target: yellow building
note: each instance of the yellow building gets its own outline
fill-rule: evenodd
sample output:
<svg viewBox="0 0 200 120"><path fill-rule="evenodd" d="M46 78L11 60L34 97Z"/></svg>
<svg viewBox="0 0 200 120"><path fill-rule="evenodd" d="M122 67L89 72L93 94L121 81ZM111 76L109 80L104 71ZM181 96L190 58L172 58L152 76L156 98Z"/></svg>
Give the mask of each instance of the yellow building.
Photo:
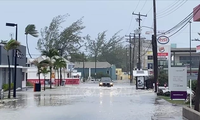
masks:
<svg viewBox="0 0 200 120"><path fill-rule="evenodd" d="M128 74L122 71L122 68L116 68L116 72L117 80L125 80L129 79L128 76Z"/></svg>

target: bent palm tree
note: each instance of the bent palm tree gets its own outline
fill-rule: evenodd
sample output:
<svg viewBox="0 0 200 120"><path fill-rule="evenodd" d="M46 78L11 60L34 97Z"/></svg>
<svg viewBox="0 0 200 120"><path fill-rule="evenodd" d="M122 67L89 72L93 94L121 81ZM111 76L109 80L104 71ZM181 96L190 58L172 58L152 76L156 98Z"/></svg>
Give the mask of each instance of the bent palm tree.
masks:
<svg viewBox="0 0 200 120"><path fill-rule="evenodd" d="M50 90L52 88L51 81L52 70L53 64L53 59L54 57L59 55L58 51L55 49L51 49L48 51L42 51L42 55L47 57L49 59L50 65L49 63L50 73Z"/></svg>
<svg viewBox="0 0 200 120"><path fill-rule="evenodd" d="M55 59L54 66L56 71L57 69L58 75L59 76L59 71L58 73L59 68L62 69L60 68L65 68L66 66L66 61L62 58L53 58ZM62 79L62 73L60 70L60 85L61 85ZM58 77L58 78L59 78L59 77Z"/></svg>
<svg viewBox="0 0 200 120"><path fill-rule="evenodd" d="M8 99L9 97L10 99L11 85L11 71L10 64L9 51L14 49L18 49L16 48L21 44L17 41L12 39L6 43L4 47L4 48L7 52L8 67L9 71L9 79L8 77L9 81L8 79L9 85Z"/></svg>
<svg viewBox="0 0 200 120"><path fill-rule="evenodd" d="M26 26L28 27L25 28L26 42L27 50L30 57L31 59L32 57L29 50L28 43L28 34L34 37L38 37L38 30L37 32L36 28L34 24L30 24Z"/></svg>

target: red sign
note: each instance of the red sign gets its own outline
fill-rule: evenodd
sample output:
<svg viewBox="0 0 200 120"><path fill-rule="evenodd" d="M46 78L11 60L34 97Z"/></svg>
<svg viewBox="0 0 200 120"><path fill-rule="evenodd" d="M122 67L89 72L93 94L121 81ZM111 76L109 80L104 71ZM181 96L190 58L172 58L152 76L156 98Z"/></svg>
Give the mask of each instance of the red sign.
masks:
<svg viewBox="0 0 200 120"><path fill-rule="evenodd" d="M168 53L158 53L157 56L168 56Z"/></svg>

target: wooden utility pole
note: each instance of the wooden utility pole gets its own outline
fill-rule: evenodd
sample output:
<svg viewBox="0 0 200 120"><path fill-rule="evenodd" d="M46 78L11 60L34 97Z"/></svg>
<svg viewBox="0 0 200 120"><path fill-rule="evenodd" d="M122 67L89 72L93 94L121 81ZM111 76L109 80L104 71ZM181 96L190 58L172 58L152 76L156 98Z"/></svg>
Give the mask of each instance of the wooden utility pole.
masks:
<svg viewBox="0 0 200 120"><path fill-rule="evenodd" d="M148 16L146 15L144 15L140 14L140 11L139 14L136 14L134 12L131 14L136 15L140 18L136 19L139 23L139 42L138 40L139 43L138 50L139 48L138 55L139 53L138 58L138 70L142 69L141 68L141 64L140 53L141 52L140 49L141 45L140 44L140 38L141 32L140 25L142 18L141 20L141 16L146 17Z"/></svg>
<svg viewBox="0 0 200 120"><path fill-rule="evenodd" d="M133 81L133 74L132 61L132 36L130 35L125 35L125 37L129 37L129 45L130 43L129 50L129 57L130 61L129 59L130 64L129 62L130 70L130 83L134 82Z"/></svg>
<svg viewBox="0 0 200 120"><path fill-rule="evenodd" d="M153 56L154 70L154 75L155 87L155 91L157 94L157 89L158 85L157 87L158 75L158 66L157 51L157 30L156 15L156 0L153 0L153 11L154 25L154 35L152 35L152 42L153 52ZM168 69L169 71L169 68Z"/></svg>

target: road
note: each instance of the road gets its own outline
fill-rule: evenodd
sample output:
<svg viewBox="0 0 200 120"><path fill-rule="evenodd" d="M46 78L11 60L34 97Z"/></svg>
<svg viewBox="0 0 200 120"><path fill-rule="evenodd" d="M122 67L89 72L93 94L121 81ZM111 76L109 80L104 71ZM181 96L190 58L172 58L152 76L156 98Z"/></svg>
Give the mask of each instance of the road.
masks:
<svg viewBox="0 0 200 120"><path fill-rule="evenodd" d="M152 90L135 90L135 86L131 86L125 82L118 82L113 85L115 86L110 88L106 87L99 87L97 83L87 83L76 86L67 86L41 92L42 93L35 93L31 91L33 90L18 92L17 94L18 100L16 101L5 103L5 105L0 108L0 112L1 118L5 118L2 120L14 120L12 119L20 120L149 120L153 119L158 120L182 120L181 116L181 107L172 105L163 100L158 100L155 94Z"/></svg>

